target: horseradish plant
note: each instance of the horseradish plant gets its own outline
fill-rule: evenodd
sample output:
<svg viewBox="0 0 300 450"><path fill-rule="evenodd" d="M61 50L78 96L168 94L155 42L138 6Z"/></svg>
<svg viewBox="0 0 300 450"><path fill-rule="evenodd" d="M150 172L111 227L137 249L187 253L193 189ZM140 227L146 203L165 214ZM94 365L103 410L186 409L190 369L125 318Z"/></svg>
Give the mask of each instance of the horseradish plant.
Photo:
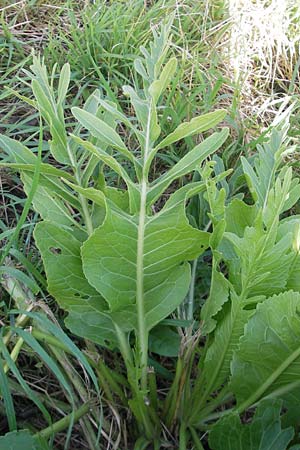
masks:
<svg viewBox="0 0 300 450"><path fill-rule="evenodd" d="M218 125L225 117L225 111L219 110L195 118L178 126L169 136L162 137L158 115L163 106L163 95L177 70L176 58L166 60L169 42L170 22L155 34L149 51L141 47L142 57L135 61L134 68L142 83L140 88L124 87L136 117L126 116L117 105L103 98L96 89L82 108L74 107L71 111L77 122L70 134L64 118L64 104L70 78L69 66L65 65L61 71L56 96L54 88L54 70L50 84L44 64L35 56L30 76L35 100L30 103L37 108L48 126L51 135L50 152L60 168L41 161L25 146L4 136L0 136L0 146L7 156L6 166L20 170L26 193L33 196L32 204L43 220L35 226L34 237L43 259L49 292L68 313L65 323L73 333L121 355L126 369L127 381L124 385L107 370L103 372L105 381L114 393L115 409L125 407L131 410L136 425L128 427L136 449L168 447L168 429L175 440L175 447L201 449L209 431L209 446L214 450L271 448L263 428L277 438L272 449L284 450L292 441L299 414L293 414L300 385L300 277L300 219L296 216L283 216L297 201L300 195L298 180L292 178L292 168L281 167L283 154L288 151L285 125L273 130L269 142L259 147L258 154L251 163L243 157L242 168L249 190L243 185L240 193L234 182L243 180L235 173L227 183L220 157L203 165L204 160L217 151L228 137L228 128L222 128L189 150L183 158L161 176L153 179L153 162L159 153L168 151L168 147L181 139L203 132ZM184 304L189 309L189 318L193 319L193 299L191 285L191 262L207 251L212 256L210 292L199 317L189 321L166 319ZM182 344L175 361L176 366L167 396L160 395L158 376L149 362L150 353L158 351L155 340L159 336L168 343L177 341L174 326L182 327ZM187 218L186 205L193 196L203 208L201 218ZM192 181L166 195L167 188L176 180L192 172L199 174ZM251 425L241 425L239 414L259 404ZM283 402L288 412L282 430L279 417ZM161 352L170 355L163 342ZM205 232L195 227L196 223L205 227ZM37 190L34 182L38 178Z"/></svg>

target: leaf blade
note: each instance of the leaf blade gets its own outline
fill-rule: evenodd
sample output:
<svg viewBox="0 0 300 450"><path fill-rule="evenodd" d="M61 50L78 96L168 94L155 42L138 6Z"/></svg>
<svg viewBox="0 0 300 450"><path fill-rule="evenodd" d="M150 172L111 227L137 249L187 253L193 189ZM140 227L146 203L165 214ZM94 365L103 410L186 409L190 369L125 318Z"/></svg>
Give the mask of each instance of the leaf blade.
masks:
<svg viewBox="0 0 300 450"><path fill-rule="evenodd" d="M219 123L226 117L227 111L225 110L218 110L213 112L202 115L194 118L189 122L183 123L177 127L175 131L174 131L165 138L156 146L156 150L166 147L181 139L207 130L213 127Z"/></svg>

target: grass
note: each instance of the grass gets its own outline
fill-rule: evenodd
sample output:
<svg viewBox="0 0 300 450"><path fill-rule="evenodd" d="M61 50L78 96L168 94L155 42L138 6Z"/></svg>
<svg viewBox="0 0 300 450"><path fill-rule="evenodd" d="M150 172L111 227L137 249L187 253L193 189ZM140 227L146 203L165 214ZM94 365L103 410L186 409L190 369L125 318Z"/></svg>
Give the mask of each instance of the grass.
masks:
<svg viewBox="0 0 300 450"><path fill-rule="evenodd" d="M237 165L241 152L251 152L261 135L287 106L299 99L299 30L297 26L300 10L291 2L280 2L282 9L277 16L279 2L273 1L274 12L266 1L257 2L229 0L227 5L221 0L203 1L199 9L199 3L192 0L124 1L57 1L50 4L37 0L18 2L4 1L0 9L0 132L23 141L36 152L39 133L39 117L27 101L30 96L26 71L30 67L32 49L42 53L49 70L56 64L60 67L68 60L72 75L68 107L82 104L95 88L99 88L103 96L127 108L127 101L120 88L132 80L131 66L141 46L149 40L151 26L156 25L164 17L175 11L171 51L180 59L179 69L168 96L166 108L160 112L164 132L168 133L182 121L223 106L230 111L231 138L223 155L223 161L226 167ZM1 374L6 405L11 412L8 423L3 419L0 424L2 433L17 426L29 426L35 431L46 426L50 416L64 432L55 436L55 449L66 448L70 439L70 448L97 448L97 423L106 448L118 448L121 433L126 435L126 424L107 400L120 383L112 379L110 385L104 387L104 401L97 392L93 369L102 383L103 377L101 371L115 365L114 355L103 355L106 365L102 366L94 358L93 348L88 343L79 341L75 347L63 326L62 314L48 297L42 266L32 239L32 230L39 218L27 209L20 182L15 175L1 168L0 201L0 234L3 258L1 287L3 312L0 316L5 344L1 349L2 358L10 369ZM189 140L172 147L169 156L160 155L155 170L162 172L185 154ZM296 104L291 117L290 137L298 146L299 132L299 112ZM21 412L25 405L31 407L34 419L23 418ZM92 411L81 416L81 403L91 401ZM42 142L41 153L43 159L48 158L48 143ZM37 322L36 333L32 335L26 327ZM275 19L272 28L277 34L269 34L269 17ZM198 274L204 285L208 284L208 274ZM261 19L258 25L256 8L260 8ZM43 316L43 327L39 321L37 312ZM49 381L37 382L37 373L42 380L47 377ZM9 326L19 324L20 332ZM13 308L27 313L12 313ZM75 418L69 414L75 410Z"/></svg>

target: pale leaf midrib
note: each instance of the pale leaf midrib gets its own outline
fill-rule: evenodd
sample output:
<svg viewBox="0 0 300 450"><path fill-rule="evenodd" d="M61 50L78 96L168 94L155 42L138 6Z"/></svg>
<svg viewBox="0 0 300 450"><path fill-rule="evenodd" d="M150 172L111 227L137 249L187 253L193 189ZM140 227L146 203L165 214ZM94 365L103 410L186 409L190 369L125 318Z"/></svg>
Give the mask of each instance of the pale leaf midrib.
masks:
<svg viewBox="0 0 300 450"><path fill-rule="evenodd" d="M243 412L246 409L253 404L256 400L260 398L263 394L279 377L300 355L300 346L290 354L290 356L283 361L277 368L265 381L253 394L238 407L236 411L239 413Z"/></svg>

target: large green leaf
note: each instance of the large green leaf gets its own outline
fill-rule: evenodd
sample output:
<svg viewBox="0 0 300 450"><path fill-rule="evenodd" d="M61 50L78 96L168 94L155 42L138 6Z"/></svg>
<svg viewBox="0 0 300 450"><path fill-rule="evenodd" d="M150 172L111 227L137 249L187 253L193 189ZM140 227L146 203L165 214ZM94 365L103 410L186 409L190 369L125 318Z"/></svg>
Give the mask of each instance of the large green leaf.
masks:
<svg viewBox="0 0 300 450"><path fill-rule="evenodd" d="M284 396L284 391L295 387L295 383L300 383L300 294L290 291L269 298L257 306L257 310L246 326L245 332L235 353L232 365L232 377L230 387L236 396L239 410L243 410L268 394L284 388L280 395Z"/></svg>
<svg viewBox="0 0 300 450"><path fill-rule="evenodd" d="M209 442L211 450L286 450L294 435L294 431L292 427L286 429L282 429L280 416L281 406L281 401L271 399L263 402L259 405L250 424L241 424L238 414L230 414L219 420L210 433Z"/></svg>
<svg viewBox="0 0 300 450"><path fill-rule="evenodd" d="M179 353L180 341L180 335L170 327L163 325L158 325L152 329L149 338L149 351L164 356L173 357L177 357Z"/></svg>
<svg viewBox="0 0 300 450"><path fill-rule="evenodd" d="M137 273L141 269L143 277L143 291L145 306L145 320L148 331L165 317L169 315L183 300L188 290L190 278L190 269L187 261L193 259L203 252L208 246L208 234L192 228L188 223L184 208L184 201L164 210L153 216L146 216L144 221L142 267L138 267L138 250L140 236L138 230L138 215L132 216L117 210L107 200L105 221L83 245L82 254L84 272L90 284L95 287L107 301L112 312L117 312L121 310L132 311L132 327L135 327L135 306L137 291Z"/></svg>
<svg viewBox="0 0 300 450"><path fill-rule="evenodd" d="M208 348L204 362L202 375L203 383L203 396L206 400L209 395L218 389L225 381L229 379L230 373L230 366L233 354L237 347L245 325L252 312L243 309L238 297L231 291L231 303L226 303L222 318L219 322L212 341Z"/></svg>
<svg viewBox="0 0 300 450"><path fill-rule="evenodd" d="M19 430L21 431L16 431L8 433L4 436L0 436L0 450L50 450L46 442L42 439L38 437L32 436L28 430Z"/></svg>
<svg viewBox="0 0 300 450"><path fill-rule="evenodd" d="M292 237L291 233L287 234L278 242L274 244L268 240L269 236L268 231L265 231L261 223L258 222L254 227L246 227L242 239L232 233L225 233L225 238L231 242L239 259L239 263L236 267L235 272L231 271L230 280L235 283L237 289L238 289L248 296L265 295L269 296L281 292L286 286L293 258L291 253Z"/></svg>
<svg viewBox="0 0 300 450"><path fill-rule="evenodd" d="M87 338L102 345L114 345L115 341L114 329L108 313L106 303L96 290L88 283L83 273L80 252L81 242L76 239L70 232L51 222L44 221L35 226L34 236L38 247L42 256L47 276L49 292L57 301L62 308L69 312L66 323L74 334Z"/></svg>
<svg viewBox="0 0 300 450"><path fill-rule="evenodd" d="M291 268L293 257L291 250L292 248L292 233L288 233L281 238L278 234L279 220L280 214L284 211L284 207L291 187L292 177L291 169L289 168L282 177L278 177L273 186L270 187L264 206L258 209L254 223L249 227L245 227L242 238L231 232L224 233L224 239L231 243L238 259L230 265L230 281L235 284L236 291L240 293L244 300L248 297L252 297L256 295L263 295L270 296L278 293L285 289ZM225 260L228 253L228 247L225 251ZM230 259L235 259L230 255Z"/></svg>

